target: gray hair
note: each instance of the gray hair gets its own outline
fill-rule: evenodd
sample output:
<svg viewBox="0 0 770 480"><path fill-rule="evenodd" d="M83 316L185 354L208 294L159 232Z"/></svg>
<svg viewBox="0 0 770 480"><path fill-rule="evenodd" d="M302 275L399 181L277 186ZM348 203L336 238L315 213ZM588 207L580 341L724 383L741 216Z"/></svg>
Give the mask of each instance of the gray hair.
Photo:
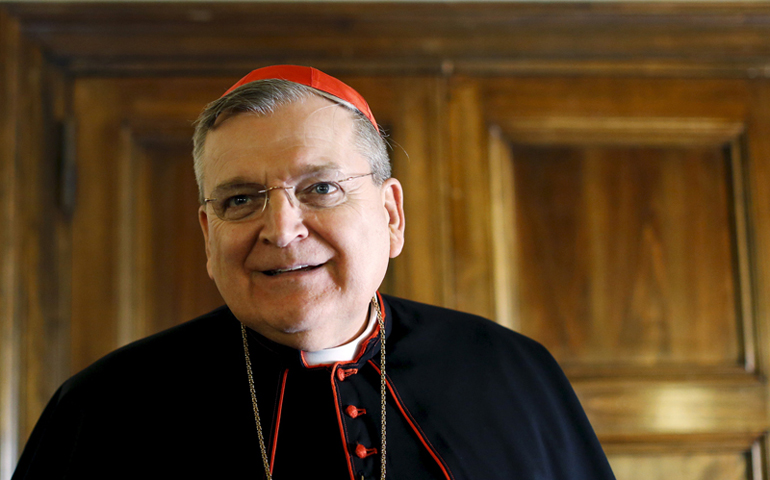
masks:
<svg viewBox="0 0 770 480"><path fill-rule="evenodd" d="M391 176L391 167L385 137L378 128L351 103L311 87L280 79L267 79L244 84L227 95L207 105L194 123L193 151L195 175L198 186L200 201L203 202L203 156L207 132L216 129L217 118L244 113L252 113L260 115L268 115L274 112L278 107L305 100L313 94L329 100L351 111L354 122L354 141L356 147L369 161L375 183L380 185Z"/></svg>

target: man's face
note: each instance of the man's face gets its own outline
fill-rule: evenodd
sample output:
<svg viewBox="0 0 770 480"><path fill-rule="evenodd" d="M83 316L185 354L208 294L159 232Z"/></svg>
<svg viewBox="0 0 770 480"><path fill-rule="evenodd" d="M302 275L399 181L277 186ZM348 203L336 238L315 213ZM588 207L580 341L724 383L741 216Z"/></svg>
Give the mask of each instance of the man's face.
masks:
<svg viewBox="0 0 770 480"><path fill-rule="evenodd" d="M384 277L389 258L398 255L402 249L404 222L401 185L393 178L377 186L370 175L344 182L345 201L338 206L321 209L308 208L289 202L289 193L281 189L271 190L265 212L234 223L221 220L210 205L200 207L199 218L205 239L208 271L226 302L238 319L270 339L295 348L312 351L343 344L355 337L363 328L371 299ZM352 113L329 101L316 96L280 108L271 115L238 114L225 120L207 135L203 158L204 194L208 197L216 190L231 184L254 183L270 187L303 185L316 179L337 181L352 176L371 172L369 162L354 145Z"/></svg>

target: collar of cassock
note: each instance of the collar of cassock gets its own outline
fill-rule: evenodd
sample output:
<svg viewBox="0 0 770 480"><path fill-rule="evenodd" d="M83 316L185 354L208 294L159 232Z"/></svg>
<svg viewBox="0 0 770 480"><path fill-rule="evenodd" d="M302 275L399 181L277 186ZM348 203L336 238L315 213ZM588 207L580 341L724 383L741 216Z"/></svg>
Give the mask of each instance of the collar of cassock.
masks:
<svg viewBox="0 0 770 480"><path fill-rule="evenodd" d="M370 312L364 332L355 339L344 345L315 352L304 352L272 341L249 328L246 329L252 353L258 343L272 358L287 367L314 368L329 366L335 363L358 366L362 365L379 353L380 340L379 335L379 328L373 306L370 304ZM386 331L386 338L388 338L392 327L390 308L379 293L377 293L382 309Z"/></svg>
<svg viewBox="0 0 770 480"><path fill-rule="evenodd" d="M338 362L347 362L353 360L364 345L366 340L374 330L377 323L375 306L371 303L366 328L359 336L347 343L339 346L313 352L302 351L302 355L306 364L310 366L315 366L325 364L332 364Z"/></svg>

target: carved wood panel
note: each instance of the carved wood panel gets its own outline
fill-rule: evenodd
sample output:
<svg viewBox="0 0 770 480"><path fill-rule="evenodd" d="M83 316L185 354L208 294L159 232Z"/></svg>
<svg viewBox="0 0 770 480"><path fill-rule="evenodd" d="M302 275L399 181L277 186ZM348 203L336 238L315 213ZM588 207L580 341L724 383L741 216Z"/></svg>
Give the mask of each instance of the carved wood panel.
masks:
<svg viewBox="0 0 770 480"><path fill-rule="evenodd" d="M697 81L590 78L455 78L450 89L454 121L474 133L457 137L450 168L469 173L453 181L475 198L465 200L487 205L494 222L454 210L453 231L485 230L492 259L476 256L467 268L487 265L498 297L492 302L482 294L471 300L476 312L485 313L493 304L498 320L543 342L564 365L621 479L657 478L663 475L686 479L717 478L767 478L767 387L762 374L766 369L763 305L756 292L763 291L765 271L755 267L767 223L764 216L753 214L766 196L752 176L753 169L766 169L767 157L752 154L766 150L766 138L749 112L754 108L749 84L741 81ZM476 175L475 188L467 189L469 176Z"/></svg>
<svg viewBox="0 0 770 480"><path fill-rule="evenodd" d="M513 152L514 177L510 180L516 193L520 311L524 333L544 341L564 367L608 364L645 367L687 366L690 370L707 367L744 368L741 315L738 309L740 292L735 236L730 159L719 147L554 146L515 146Z"/></svg>

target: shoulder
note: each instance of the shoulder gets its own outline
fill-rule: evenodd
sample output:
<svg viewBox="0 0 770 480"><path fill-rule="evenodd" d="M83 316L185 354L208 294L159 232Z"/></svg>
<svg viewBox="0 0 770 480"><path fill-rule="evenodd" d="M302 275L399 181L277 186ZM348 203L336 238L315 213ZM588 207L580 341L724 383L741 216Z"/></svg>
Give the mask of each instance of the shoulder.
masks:
<svg viewBox="0 0 770 480"><path fill-rule="evenodd" d="M69 379L62 387L59 395L66 395L86 390L93 394L93 390L108 391L113 390L130 391L138 386L162 388L164 384L176 383L176 379L187 379L187 372L205 370L216 367L224 360L222 352L238 352L240 338L238 322L226 307L221 307L209 313L179 325L131 343L106 355Z"/></svg>
<svg viewBox="0 0 770 480"><path fill-rule="evenodd" d="M569 383L561 368L548 350L535 340L479 316L405 300L388 297L386 301L393 316L393 327L386 346L394 375L413 376L418 380L414 384L432 385L439 390L449 384L457 383L458 390L475 389L479 392L486 391L493 386L499 394L509 393L520 401L524 398L515 393L524 387L533 394L526 397L532 399L571 390Z"/></svg>
<svg viewBox="0 0 770 480"><path fill-rule="evenodd" d="M224 412L234 411L234 398L242 398L248 413L248 396L237 395L246 388L242 345L238 322L226 308L221 308L178 326L129 344L107 355L67 380L54 395L37 424L27 444L17 470L34 478L98 478L96 473L119 464L132 472L150 468L152 457L186 455L203 445L201 438L222 438ZM119 478L137 477L124 472Z"/></svg>
<svg viewBox="0 0 770 480"><path fill-rule="evenodd" d="M599 444L576 396L563 372L546 348L530 338L478 316L391 297L384 297L393 329L386 341L389 377L394 394L431 441L441 449L452 471L477 471L486 478L502 478L510 472L528 472L529 477L543 475L549 478L613 478Z"/></svg>
<svg viewBox="0 0 770 480"><path fill-rule="evenodd" d="M553 362L551 355L541 344L534 340L510 329L480 316L449 309L389 296L383 296L394 318L393 331L401 341L405 337L414 337L415 341L428 341L423 347L430 346L443 350L454 349L465 354L484 357L490 354L503 354L507 356L517 356L536 357L549 363Z"/></svg>

